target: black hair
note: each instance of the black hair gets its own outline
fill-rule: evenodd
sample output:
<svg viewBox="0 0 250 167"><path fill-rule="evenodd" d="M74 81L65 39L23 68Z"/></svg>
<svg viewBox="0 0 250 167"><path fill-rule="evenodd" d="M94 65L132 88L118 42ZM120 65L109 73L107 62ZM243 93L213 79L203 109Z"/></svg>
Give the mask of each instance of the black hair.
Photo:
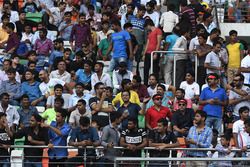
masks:
<svg viewBox="0 0 250 167"><path fill-rule="evenodd" d="M67 110L62 108L56 111L56 112L60 113L63 118L66 118L68 114Z"/></svg>
<svg viewBox="0 0 250 167"><path fill-rule="evenodd" d="M73 16L72 15L72 13L68 11L69 12L65 12L64 16L67 15Z"/></svg>
<svg viewBox="0 0 250 167"><path fill-rule="evenodd" d="M245 106L241 107L239 109L239 115L240 115L245 111L249 111L249 107Z"/></svg>
<svg viewBox="0 0 250 167"><path fill-rule="evenodd" d="M132 122L137 125L138 123L138 122L137 118L129 117L128 120L128 122Z"/></svg>
<svg viewBox="0 0 250 167"><path fill-rule="evenodd" d="M80 13L79 15L79 19L81 17L86 17L85 13Z"/></svg>
<svg viewBox="0 0 250 167"><path fill-rule="evenodd" d="M150 19L146 19L144 24L144 28L145 27L149 26L147 25L151 26L155 26L154 22Z"/></svg>
<svg viewBox="0 0 250 167"><path fill-rule="evenodd" d="M60 89L63 90L63 86L60 84L56 84L54 87L54 92L56 89Z"/></svg>
<svg viewBox="0 0 250 167"><path fill-rule="evenodd" d="M29 100L29 96L27 94L23 94L20 99L21 100L25 99L23 98L28 98Z"/></svg>
<svg viewBox="0 0 250 167"><path fill-rule="evenodd" d="M121 83L121 86L123 90L125 86L125 85L132 82L131 81L130 79L123 79Z"/></svg>
<svg viewBox="0 0 250 167"><path fill-rule="evenodd" d="M34 65L38 64L34 61L29 61L27 65L28 67L32 64L36 64Z"/></svg>
<svg viewBox="0 0 250 167"><path fill-rule="evenodd" d="M157 82L158 80L158 78L156 74L153 73L149 75L149 78L153 76L156 80Z"/></svg>
<svg viewBox="0 0 250 167"><path fill-rule="evenodd" d="M35 75L35 71L30 69L29 69L25 71L25 75L28 71L29 72L33 75Z"/></svg>
<svg viewBox="0 0 250 167"><path fill-rule="evenodd" d="M133 77L134 81L135 79L137 83L141 83L142 79L141 79L140 75L134 75Z"/></svg>
<svg viewBox="0 0 250 167"><path fill-rule="evenodd" d="M12 62L10 59L4 59L3 64L6 62L9 62L10 66Z"/></svg>
<svg viewBox="0 0 250 167"><path fill-rule="evenodd" d="M95 10L95 7L92 5L88 5L87 9L88 7L88 10Z"/></svg>
<svg viewBox="0 0 250 167"><path fill-rule="evenodd" d="M59 102L63 105L64 103L64 99L60 97L56 97L54 101L54 103Z"/></svg>
<svg viewBox="0 0 250 167"><path fill-rule="evenodd" d="M64 50L64 54L66 52L71 52L73 51L69 48L65 48Z"/></svg>
<svg viewBox="0 0 250 167"><path fill-rule="evenodd" d="M10 28L13 32L15 28L15 25L11 22L9 23L7 23L6 27Z"/></svg>
<svg viewBox="0 0 250 167"><path fill-rule="evenodd" d="M122 113L120 112L114 111L116 112L111 112L110 115L110 121L111 123L115 121L115 120L120 118L122 115Z"/></svg>
<svg viewBox="0 0 250 167"><path fill-rule="evenodd" d="M134 26L129 22L127 23L125 23L123 27L123 29L132 28Z"/></svg>
<svg viewBox="0 0 250 167"><path fill-rule="evenodd" d="M231 30L229 33L230 36L236 34L237 36L238 32L235 30Z"/></svg>
<svg viewBox="0 0 250 167"><path fill-rule="evenodd" d="M4 96L10 97L10 95L6 92L2 93L0 96L0 100L2 100Z"/></svg>
<svg viewBox="0 0 250 167"><path fill-rule="evenodd" d="M77 103L81 103L86 106L86 101L83 99L81 99L77 101Z"/></svg>
<svg viewBox="0 0 250 167"><path fill-rule="evenodd" d="M137 7L138 11L146 11L146 9L144 5L140 5Z"/></svg>
<svg viewBox="0 0 250 167"><path fill-rule="evenodd" d="M174 11L176 7L174 4L171 3L167 5L169 11Z"/></svg>
<svg viewBox="0 0 250 167"><path fill-rule="evenodd" d="M6 113L2 112L0 112L0 120L4 115L6 117L7 116Z"/></svg>
<svg viewBox="0 0 250 167"><path fill-rule="evenodd" d="M196 36L201 37L205 40L207 40L208 37L207 36L205 33L201 33Z"/></svg>
<svg viewBox="0 0 250 167"><path fill-rule="evenodd" d="M102 62L96 62L95 65L97 65L97 64L101 66L103 69L104 67L104 63Z"/></svg>
<svg viewBox="0 0 250 167"><path fill-rule="evenodd" d="M87 60L83 63L86 64L92 67L93 63L91 60Z"/></svg>
<svg viewBox="0 0 250 167"><path fill-rule="evenodd" d="M231 136L227 134L222 134L220 137L225 139L226 141L230 141L231 140Z"/></svg>
<svg viewBox="0 0 250 167"><path fill-rule="evenodd" d="M130 91L124 90L122 92L121 90L121 95L123 95L123 93L127 92L129 94L129 98L131 94L130 95Z"/></svg>
<svg viewBox="0 0 250 167"><path fill-rule="evenodd" d="M75 88L76 86L80 86L84 88L85 88L84 84L80 82L78 82L77 84L76 82Z"/></svg>
<svg viewBox="0 0 250 167"><path fill-rule="evenodd" d="M165 85L161 84L158 84L157 87L161 87L165 92L166 90L166 89Z"/></svg>
<svg viewBox="0 0 250 167"><path fill-rule="evenodd" d="M42 122L42 117L38 114L32 114L32 115L35 119L37 122Z"/></svg>
<svg viewBox="0 0 250 167"><path fill-rule="evenodd" d="M38 31L44 32L42 33L46 35L44 36L46 36L48 32L47 29L43 28Z"/></svg>
<svg viewBox="0 0 250 167"><path fill-rule="evenodd" d="M244 121L244 124L250 126L250 118L248 118L248 119Z"/></svg>
<svg viewBox="0 0 250 167"><path fill-rule="evenodd" d="M109 86L108 87L107 85L106 90L111 92L112 94L113 92L113 88Z"/></svg>
<svg viewBox="0 0 250 167"><path fill-rule="evenodd" d="M218 41L216 41L213 43L213 47L214 47L219 44L221 47L222 45L222 43Z"/></svg>
<svg viewBox="0 0 250 167"><path fill-rule="evenodd" d="M121 27L121 22L118 20L114 20L114 22L113 20L111 24L117 26Z"/></svg>
<svg viewBox="0 0 250 167"><path fill-rule="evenodd" d="M161 123L164 127L167 127L168 126L168 122L167 119L163 118L160 118L157 122L157 123Z"/></svg>
<svg viewBox="0 0 250 167"><path fill-rule="evenodd" d="M81 126L85 127L90 125L90 121L89 117L80 117L80 118L79 122Z"/></svg>
<svg viewBox="0 0 250 167"><path fill-rule="evenodd" d="M11 68L7 70L6 73L9 74L9 73L12 74L16 74L16 70L13 68Z"/></svg>
<svg viewBox="0 0 250 167"><path fill-rule="evenodd" d="M97 90L101 85L105 85L104 84L103 82L99 82L94 85L94 90Z"/></svg>
<svg viewBox="0 0 250 167"><path fill-rule="evenodd" d="M180 6L183 6L184 7L188 5L187 0L181 0L180 2Z"/></svg>
<svg viewBox="0 0 250 167"><path fill-rule="evenodd" d="M220 34L221 33L220 29L216 28L215 28L211 30L210 35L212 34L219 33Z"/></svg>
<svg viewBox="0 0 250 167"><path fill-rule="evenodd" d="M75 54L75 56L80 56L82 58L84 54L83 51L79 50L81 51L77 51Z"/></svg>
<svg viewBox="0 0 250 167"><path fill-rule="evenodd" d="M2 21L6 19L10 19L10 16L8 14L4 14L3 16L2 14L1 21Z"/></svg>
<svg viewBox="0 0 250 167"><path fill-rule="evenodd" d="M196 113L197 115L198 113L201 117L205 118L205 121L207 117L207 113L205 111L201 110L197 110Z"/></svg>

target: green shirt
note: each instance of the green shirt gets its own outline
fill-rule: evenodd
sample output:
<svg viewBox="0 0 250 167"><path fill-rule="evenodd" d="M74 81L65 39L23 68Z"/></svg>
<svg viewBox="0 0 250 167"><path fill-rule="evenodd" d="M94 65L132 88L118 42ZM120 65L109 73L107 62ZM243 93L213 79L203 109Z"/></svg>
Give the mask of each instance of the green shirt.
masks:
<svg viewBox="0 0 250 167"><path fill-rule="evenodd" d="M50 125L51 122L56 120L56 113L54 109L55 108L50 108L46 110L41 114L41 115L43 119L45 119L48 125Z"/></svg>
<svg viewBox="0 0 250 167"><path fill-rule="evenodd" d="M103 39L102 39L99 44L98 48L101 50L102 54L102 55L106 55L107 52L109 47L110 43L107 38Z"/></svg>

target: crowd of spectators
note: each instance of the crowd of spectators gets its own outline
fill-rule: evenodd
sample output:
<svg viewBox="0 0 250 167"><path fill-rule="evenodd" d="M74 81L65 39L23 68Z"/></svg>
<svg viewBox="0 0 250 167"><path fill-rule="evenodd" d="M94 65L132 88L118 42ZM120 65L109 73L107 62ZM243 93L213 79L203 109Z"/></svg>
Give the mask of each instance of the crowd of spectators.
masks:
<svg viewBox="0 0 250 167"><path fill-rule="evenodd" d="M147 146L157 148L149 152L149 157L169 157L169 152L165 148L177 147L204 148L216 148L219 157L248 156L247 150L250 146L250 122L249 118L250 96L250 55L246 43L237 36L238 32L234 30L230 31L227 39L220 36L221 32L214 20L213 9L209 2L194 0L167 1L153 0L100 0L27 0L23 2L4 0L0 14L0 44L3 59L0 74L0 145L0 161L8 166L10 161L8 147L14 144L14 140L24 137L24 145L48 146L49 166L66 166L75 166L83 163L84 147L89 146L103 146L105 149L87 149L87 156L88 166L111 166L115 157L122 155L126 157L141 157L141 150ZM41 167L43 149L29 147L24 149L24 166ZM199 157L216 156L213 152L201 151L182 152L181 156L192 157ZM79 147L78 156L68 159L68 150L64 148L54 148L54 146L68 146ZM186 162L186 166L207 166L206 162L200 161ZM233 154L230 150L234 147L242 149L242 154ZM219 165L232 166L231 162L209 163L215 166ZM165 54L155 54L151 57L152 51L169 51ZM113 146L123 146L126 150L116 150ZM152 162L150 166L157 166L163 162ZM129 161L122 163L127 166L131 165ZM177 153L173 151L171 156L176 157ZM174 70L174 57L177 65ZM152 57L153 67L150 67ZM150 68L154 70L150 75ZM42 107L44 111L37 111ZM197 74L194 73L197 65ZM220 141L216 142L219 135Z"/></svg>

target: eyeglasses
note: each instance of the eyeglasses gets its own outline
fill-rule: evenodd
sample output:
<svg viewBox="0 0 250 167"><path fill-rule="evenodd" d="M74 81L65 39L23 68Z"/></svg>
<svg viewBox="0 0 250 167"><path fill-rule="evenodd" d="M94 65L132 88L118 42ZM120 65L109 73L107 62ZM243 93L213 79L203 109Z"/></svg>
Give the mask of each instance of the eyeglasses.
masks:
<svg viewBox="0 0 250 167"><path fill-rule="evenodd" d="M184 104L180 103L180 104L177 105L179 106L186 106L186 104Z"/></svg>

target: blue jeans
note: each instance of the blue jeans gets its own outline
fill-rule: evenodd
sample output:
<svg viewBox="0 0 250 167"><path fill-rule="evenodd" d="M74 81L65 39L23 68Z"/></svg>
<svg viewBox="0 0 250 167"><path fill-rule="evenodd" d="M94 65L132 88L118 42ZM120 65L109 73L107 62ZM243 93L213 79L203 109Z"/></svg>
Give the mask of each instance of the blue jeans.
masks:
<svg viewBox="0 0 250 167"><path fill-rule="evenodd" d="M220 134L221 132L222 118L215 117L209 116L207 116L206 121L207 122L205 122L208 127L215 129L217 129Z"/></svg>
<svg viewBox="0 0 250 167"><path fill-rule="evenodd" d="M10 160L8 159L3 159L5 160L0 160L0 166L3 167L10 167Z"/></svg>
<svg viewBox="0 0 250 167"><path fill-rule="evenodd" d="M123 57L118 57L120 58L112 58L110 62L109 69L108 71L110 72L114 72L112 71L117 68L119 65L119 63L123 62L127 62L127 58Z"/></svg>
<svg viewBox="0 0 250 167"><path fill-rule="evenodd" d="M42 167L42 162L32 162L26 159L24 159L24 162L23 167Z"/></svg>

